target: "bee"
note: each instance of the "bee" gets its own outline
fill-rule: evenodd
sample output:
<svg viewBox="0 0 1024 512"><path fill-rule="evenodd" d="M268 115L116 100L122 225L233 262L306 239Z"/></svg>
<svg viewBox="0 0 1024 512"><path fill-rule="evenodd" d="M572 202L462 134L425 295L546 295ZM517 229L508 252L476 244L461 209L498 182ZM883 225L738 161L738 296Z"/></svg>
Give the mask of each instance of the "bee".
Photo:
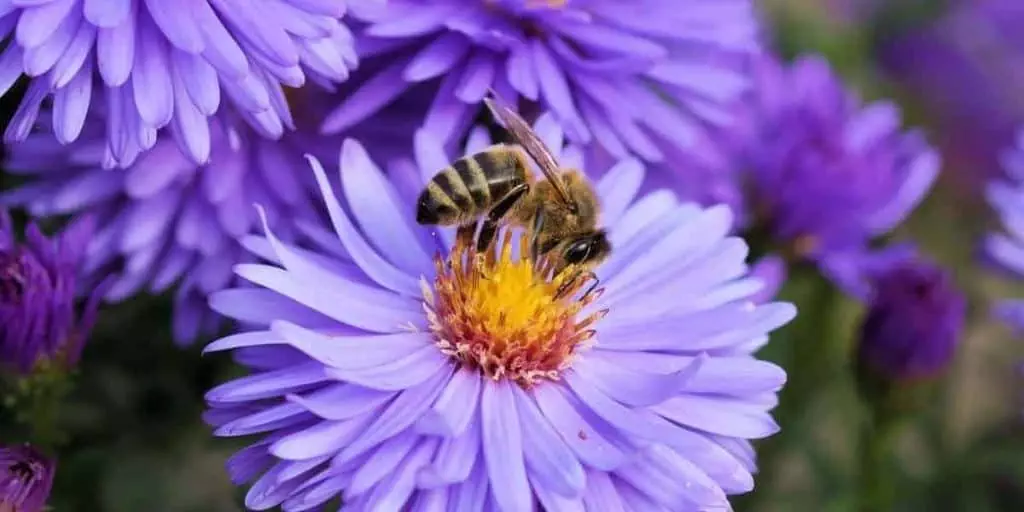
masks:
<svg viewBox="0 0 1024 512"><path fill-rule="evenodd" d="M498 144L457 160L434 176L419 196L416 215L417 222L422 225L457 225L460 237L472 239L478 220L483 217L476 247L482 251L491 243L501 222L530 229L530 248L534 263L547 257L556 275L572 264L580 271L568 283L584 274L596 279L591 269L606 259L612 249L606 231L598 225L600 207L597 195L591 185L577 169L561 169L551 152L530 127L518 114L491 98L485 98L485 103L510 134L515 144ZM529 168L527 155L536 162L545 179L537 180Z"/></svg>

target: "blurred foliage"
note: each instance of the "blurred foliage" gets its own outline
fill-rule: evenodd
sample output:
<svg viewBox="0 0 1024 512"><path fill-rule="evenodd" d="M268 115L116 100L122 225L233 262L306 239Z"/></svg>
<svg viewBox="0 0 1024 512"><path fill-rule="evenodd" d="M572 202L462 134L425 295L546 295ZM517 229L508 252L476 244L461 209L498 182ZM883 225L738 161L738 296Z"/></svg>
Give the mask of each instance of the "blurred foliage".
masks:
<svg viewBox="0 0 1024 512"><path fill-rule="evenodd" d="M165 512L209 512L241 510L242 490L231 484L223 468L225 460L243 442L213 438L201 419L204 391L238 374L228 355L201 356L200 344L183 350L173 345L169 330L170 298L163 295L106 307L66 395L55 423L64 435L51 507L54 511ZM1024 511L1024 429L1020 429L1021 382L1012 362L1024 358L1021 344L1012 342L1009 331L989 319L988 306L993 298L1024 294L1024 286L983 273L975 263L975 243L988 226L988 215L980 201L964 203L963 196L948 186L940 186L895 237L916 240L930 256L952 269L973 305L959 358L939 391L893 435L893 443L873 455L885 458L887 484L894 492L893 510ZM861 453L858 432L868 417L854 389L849 355L862 311L858 304L842 297L811 271L796 271L780 297L798 303L801 315L777 334L762 355L790 369L790 382L781 395L777 415L782 434L756 444L763 456L755 493L735 499L736 511L856 511ZM867 98L894 97L905 110L907 122L929 128L928 112L914 102L914 92L896 88L877 70L872 50L878 38L937 12L944 0L914 0L899 4L897 15L868 26L833 17L834 3L870 0L764 0L778 48L786 56L820 51ZM24 439L24 425L5 415L0 423L0 440ZM10 400L27 399L9 385L2 393ZM9 112L9 98L0 107Z"/></svg>

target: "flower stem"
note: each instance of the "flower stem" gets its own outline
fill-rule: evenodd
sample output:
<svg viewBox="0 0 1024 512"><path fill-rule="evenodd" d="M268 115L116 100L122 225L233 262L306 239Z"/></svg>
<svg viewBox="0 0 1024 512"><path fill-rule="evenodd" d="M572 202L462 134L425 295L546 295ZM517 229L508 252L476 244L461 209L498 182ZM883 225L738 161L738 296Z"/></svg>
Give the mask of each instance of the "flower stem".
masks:
<svg viewBox="0 0 1024 512"><path fill-rule="evenodd" d="M887 414L878 414L873 411L869 419L865 422L860 435L860 452L858 472L858 487L857 498L859 512L887 512L892 509L894 493L894 476L891 470L891 457L898 431L898 425L894 418Z"/></svg>

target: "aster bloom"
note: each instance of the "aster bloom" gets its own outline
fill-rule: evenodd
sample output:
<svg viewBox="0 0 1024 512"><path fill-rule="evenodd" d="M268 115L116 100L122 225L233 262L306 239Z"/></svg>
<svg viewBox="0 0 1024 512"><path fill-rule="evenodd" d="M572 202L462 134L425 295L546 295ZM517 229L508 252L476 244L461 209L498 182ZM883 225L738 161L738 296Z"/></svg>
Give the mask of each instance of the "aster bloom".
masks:
<svg viewBox="0 0 1024 512"><path fill-rule="evenodd" d="M33 447L28 445L12 445L10 446L0 446L0 511L27 512L42 512L51 489L56 464Z"/></svg>
<svg viewBox="0 0 1024 512"><path fill-rule="evenodd" d="M769 414L786 374L776 366L752 357L771 331L794 317L794 307L781 303L757 305L747 300L762 284L747 275L745 243L728 235L731 219L727 208L680 204L668 190L635 198L644 170L637 159L621 161L596 184L614 252L596 271L601 285L590 292L587 280L576 280L560 295L570 270L551 276L544 261L532 261L522 230L504 228L485 254L455 243L452 229L423 229L414 222L416 196L433 173L450 161L428 129L417 136L416 161L395 161L385 176L355 140L344 141L340 162L341 198L337 197L317 159L310 159L331 216L332 233L323 235L320 250L301 250L278 239L272 229L248 244L269 263L239 265L235 271L258 287L220 291L210 298L214 308L247 324L251 329L213 342L207 351L231 350L253 373L210 390L206 418L220 436L262 436L230 459L227 466L235 483L253 482L245 501L250 509L310 510L339 495L346 510L529 510L538 502L546 509L607 507L613 510L729 510L727 495L751 490L755 455L749 440L773 434L778 428ZM551 116L543 116L535 127L551 148L562 148L560 132ZM483 131L472 131L466 150L472 152L490 143ZM572 166L581 153L574 150L560 161Z"/></svg>
<svg viewBox="0 0 1024 512"><path fill-rule="evenodd" d="M1019 29L1024 20L1024 8L1014 0L975 0L943 2L916 2L921 13L915 14L913 24L896 33L886 33L876 41L876 52L883 67L894 80L907 88L926 109L936 129L935 139L955 178L974 192L995 176L991 173L998 168L997 156L1003 148L1012 143L1017 127L1024 122L1024 110L1016 85L1024 78L1024 38ZM886 2L887 9L897 7L891 2Z"/></svg>
<svg viewBox="0 0 1024 512"><path fill-rule="evenodd" d="M1015 146L1003 152L1001 158L1007 179L995 181L989 184L987 191L987 200L998 216L1004 229L1000 232L989 234L984 241L983 254L987 261L1017 277L1024 277L1024 128L1018 132ZM1024 329L1024 299L1003 300L997 307L996 314L1016 329Z"/></svg>
<svg viewBox="0 0 1024 512"><path fill-rule="evenodd" d="M208 119L229 103L263 136L276 138L293 125L281 86L300 87L308 78L324 83L343 81L356 62L352 34L340 21L348 1L268 0L190 0L183 2L115 0L57 0L25 1L11 0L0 5L0 31L6 43L0 55L0 92L6 93L22 74L29 76L28 90L5 135L7 142L25 139L36 121L43 100L52 98L52 130L59 142L68 143L80 137L91 103L102 102L107 114L102 131L110 161L127 167L139 154L157 144L157 130L168 125L185 154L199 164L209 160L212 145Z"/></svg>
<svg viewBox="0 0 1024 512"><path fill-rule="evenodd" d="M751 222L763 224L777 245L801 258L819 262L839 283L847 283L860 294L863 287L856 283L856 267L849 260L874 257L867 250L868 242L894 229L928 193L939 171L939 157L917 130L901 131L899 109L891 102L876 102L865 105L843 85L823 58L804 55L788 66L766 55L758 64L758 85L749 102L749 125L745 126L740 145L744 178L751 184Z"/></svg>
<svg viewBox="0 0 1024 512"><path fill-rule="evenodd" d="M445 143L460 141L490 87L513 106L522 98L538 110L552 113L574 143L598 142L619 158L630 152L650 161L667 160L670 146L696 152L706 123L721 124L730 120L725 104L737 97L748 84L739 63L756 45L756 24L750 0L642 0L625 3L611 0L441 0L430 2L391 0L379 9L367 9L355 15L366 24L358 30L358 54L373 72L360 73L359 84L327 118L322 127L325 133L337 134L365 119L416 85L429 84L433 100L423 124Z"/></svg>
<svg viewBox="0 0 1024 512"><path fill-rule="evenodd" d="M21 374L28 374L41 361L53 361L70 366L76 363L94 321L98 302L98 293L94 292L82 310L75 306L76 290L80 288L77 274L94 225L92 219L84 218L77 220L57 236L47 239L34 223L27 226L24 243L18 241L9 216L5 210L0 209L0 327L0 369L11 368Z"/></svg>
<svg viewBox="0 0 1024 512"><path fill-rule="evenodd" d="M89 119L80 138L65 146L44 130L9 148L4 168L11 173L33 178L30 183L0 195L0 203L26 207L36 218L82 212L95 216L99 227L87 248L81 272L87 283L111 274L114 278L104 298L114 303L141 291L160 294L175 285L174 339L183 344L215 329L219 320L206 306L206 294L232 284L232 266L248 255L236 241L255 227L252 203L261 203L272 221L284 219L277 233L290 241L301 223L316 218L315 186L301 155L316 150L314 141L300 131L290 132L277 142L265 138L227 112L210 120L211 159L207 165L196 165L166 131L159 134L154 146L126 169L108 170L104 166L106 142L101 120Z"/></svg>
<svg viewBox="0 0 1024 512"><path fill-rule="evenodd" d="M857 348L857 359L863 369L890 382L911 381L936 376L947 368L955 355L966 312L966 299L957 288L948 272L928 260L920 259L898 263L873 277L874 286L866 317L862 325Z"/></svg>

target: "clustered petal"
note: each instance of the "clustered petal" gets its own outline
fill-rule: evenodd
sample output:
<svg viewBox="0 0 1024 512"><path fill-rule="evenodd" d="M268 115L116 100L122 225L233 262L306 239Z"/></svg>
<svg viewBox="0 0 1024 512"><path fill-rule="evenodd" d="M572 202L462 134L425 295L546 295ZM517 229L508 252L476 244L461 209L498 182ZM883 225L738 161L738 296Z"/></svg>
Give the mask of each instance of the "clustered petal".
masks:
<svg viewBox="0 0 1024 512"><path fill-rule="evenodd" d="M446 144L459 141L479 110L479 103L491 88L513 106L521 99L538 110L552 113L574 143L597 142L619 159L631 152L649 161L671 160L671 150L697 152L705 124L723 124L732 119L726 106L749 85L740 65L744 56L757 47L754 10L750 0L645 0L624 3L613 0L575 0L570 2L442 0L426 3L414 0L391 0L378 9L368 9L355 15L363 22L358 31L359 53L369 72L359 74L359 84L323 122L325 133L341 133L410 90L431 83L426 93L434 97L423 124Z"/></svg>
<svg viewBox="0 0 1024 512"><path fill-rule="evenodd" d="M259 227L253 204L260 204L282 238L291 240L303 223L316 219L315 190L301 154L319 151L316 140L304 137L301 131L291 132L276 142L263 137L227 111L210 119L211 159L204 165L195 164L166 131L160 132L151 148L125 169L106 169L105 159L106 142L101 119L89 119L81 136L71 144L62 144L48 131L39 131L9 149L5 163L6 171L32 178L22 187L0 194L1 204L23 206L34 216L45 217L88 212L99 225L86 250L81 271L87 283L113 274L113 282L105 294L106 301L117 302L143 290L158 294L175 286L174 338L183 344L214 330L220 320L207 309L206 295L233 283L232 266L248 256L238 241Z"/></svg>
<svg viewBox="0 0 1024 512"><path fill-rule="evenodd" d="M851 268L850 259L867 258L868 242L891 231L914 209L930 189L939 171L939 156L918 130L901 131L898 106L882 101L864 104L845 86L826 61L816 56L803 56L788 65L767 54L757 64L757 85L747 107L749 123L739 141L743 176L752 184L748 199L752 225L763 224L779 246L801 258L813 259L824 265L840 283L857 280L855 275L843 275Z"/></svg>
<svg viewBox="0 0 1024 512"><path fill-rule="evenodd" d="M293 125L282 87L298 87L310 80L325 83L344 81L357 62L352 33L340 22L348 1L264 0L108 0L44 0L40 1L8 1L0 4L0 34L5 44L0 56L0 92L7 93L21 75L28 75L28 89L5 135L7 142L25 140L37 119L43 100L52 99L52 131L62 144L79 138L93 102L104 104L107 113L102 130L107 161L125 167L157 143L157 130L168 127L184 153L200 165L212 157L209 119L229 103L253 128L266 137L276 138Z"/></svg>
<svg viewBox="0 0 1024 512"><path fill-rule="evenodd" d="M57 364L73 366L77 361L95 318L99 295L97 291L93 291L87 305L80 309L76 305L77 291L82 290L78 276L86 246L89 242L95 219L83 218L76 220L60 234L48 239L35 224L29 224L25 231L25 240L20 242L6 210L0 209L0 327L0 369L11 368L21 374L29 374L41 361L52 361Z"/></svg>
<svg viewBox="0 0 1024 512"><path fill-rule="evenodd" d="M0 510L19 512L42 512L51 489L54 476L55 462L44 455L35 448L28 445L11 445L9 446L0 446Z"/></svg>
<svg viewBox="0 0 1024 512"><path fill-rule="evenodd" d="M792 319L795 308L785 303L756 304L749 300L763 285L747 273L745 242L729 235L732 219L727 209L679 202L665 189L636 197L645 170L636 159L623 161L595 182L614 252L596 271L604 292L580 311L581 317L607 308L607 316L595 322L593 345L578 352L557 378L523 386L508 378L489 378L442 350L427 317L421 279L429 289L437 278L430 255L450 257L454 234L451 228L426 229L414 223L415 198L428 179L449 160L438 140L421 131L415 161L392 161L385 176L355 140L345 141L340 160L340 199L317 160L311 160L334 230L323 234L319 250L305 250L280 240L270 228L258 252L267 263L238 265L236 272L257 287L225 290L211 296L212 307L249 325L249 330L214 341L207 351L231 350L252 373L210 390L206 418L221 436L262 436L227 462L235 483L253 482L245 501L250 509L311 510L340 495L347 509L398 510L407 506L456 510L530 510L537 502L546 509L607 507L635 510L728 510L727 496L753 488L754 452L749 440L772 435L778 428L769 414L786 376L781 368L753 357L772 331ZM562 148L560 133L550 115L537 122L537 130L552 148ZM473 130L467 153L489 144L485 131ZM583 153L570 149L561 156L563 163L578 159Z"/></svg>

